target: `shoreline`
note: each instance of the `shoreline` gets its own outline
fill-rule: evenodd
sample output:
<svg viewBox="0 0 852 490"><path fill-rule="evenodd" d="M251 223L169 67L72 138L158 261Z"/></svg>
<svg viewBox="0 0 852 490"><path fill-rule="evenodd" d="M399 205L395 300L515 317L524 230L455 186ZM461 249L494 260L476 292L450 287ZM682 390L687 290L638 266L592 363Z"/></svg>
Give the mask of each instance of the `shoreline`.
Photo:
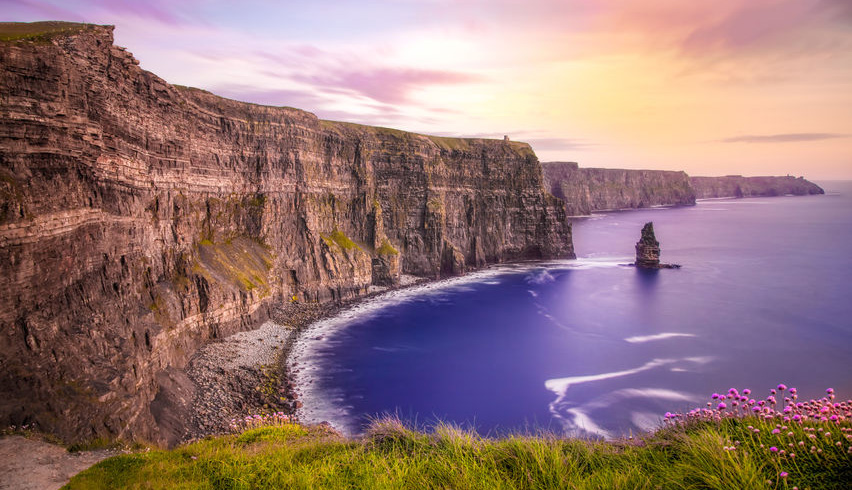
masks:
<svg viewBox="0 0 852 490"><path fill-rule="evenodd" d="M185 413L175 414L188 417L190 421L180 439L181 444L192 442L209 436L229 433L232 420L263 413L282 412L288 415L295 415L302 405L298 395L292 369L288 360L295 343L318 322L335 317L347 309L387 293L433 282L434 280L412 276L403 276L402 284L394 287L373 288L365 295L338 302L321 303L295 302L282 303L273 307L269 318L252 329L207 343L197 350L182 371L194 387L194 393Z"/></svg>
<svg viewBox="0 0 852 490"><path fill-rule="evenodd" d="M549 259L495 264L458 276L435 279L422 279L412 284L397 287L358 298L337 307L303 327L291 338L289 347L281 352L279 363L287 383L293 387L295 399L299 402L294 414L300 423L311 425L326 423L343 435L353 436L360 432L352 427L345 407L340 406L335 398L319 393L315 384L321 373L321 367L313 363L311 358L322 345L323 341L338 331L347 327L353 322L388 306L428 294L436 294L451 288L462 287L468 283L482 281L499 275L542 267L572 264L582 267L611 266L612 260L600 261L593 259Z"/></svg>

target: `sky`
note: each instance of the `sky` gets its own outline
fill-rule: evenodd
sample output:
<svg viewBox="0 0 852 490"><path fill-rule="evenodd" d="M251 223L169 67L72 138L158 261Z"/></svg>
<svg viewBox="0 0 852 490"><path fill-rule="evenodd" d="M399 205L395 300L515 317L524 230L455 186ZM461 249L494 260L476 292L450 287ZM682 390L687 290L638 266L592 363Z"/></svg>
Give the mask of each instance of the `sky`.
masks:
<svg viewBox="0 0 852 490"><path fill-rule="evenodd" d="M139 0L0 0L0 21L63 20L115 25L115 42L132 52L144 68L172 83L198 87L235 100L301 108L326 119L384 126L429 134L510 139L531 143L541 161L575 161L585 167L636 168L683 170L692 175L795 175L813 179L852 179L852 0L302 0L298 1L250 0Z"/></svg>

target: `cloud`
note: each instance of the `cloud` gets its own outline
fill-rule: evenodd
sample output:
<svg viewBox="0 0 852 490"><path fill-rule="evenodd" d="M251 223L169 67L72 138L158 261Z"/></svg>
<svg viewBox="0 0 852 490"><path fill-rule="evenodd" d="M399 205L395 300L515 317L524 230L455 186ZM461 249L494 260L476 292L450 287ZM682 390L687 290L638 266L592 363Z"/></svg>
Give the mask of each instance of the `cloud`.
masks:
<svg viewBox="0 0 852 490"><path fill-rule="evenodd" d="M763 135L744 135L726 138L718 141L726 143L775 143L798 142L818 141L823 140L850 137L846 134L830 133L787 133L785 134Z"/></svg>
<svg viewBox="0 0 852 490"><path fill-rule="evenodd" d="M698 26L683 42L683 48L688 52L701 52L718 49L733 51L754 45L765 39L791 32L804 25L810 16L812 8L811 3L798 0L787 0L770 4L758 1L745 3L739 8L717 21Z"/></svg>
<svg viewBox="0 0 852 490"><path fill-rule="evenodd" d="M32 12L42 20L58 20L83 22L87 19L79 13L63 7L36 0L21 0L17 2L17 8L20 9L19 13L27 13Z"/></svg>
<svg viewBox="0 0 852 490"><path fill-rule="evenodd" d="M523 140L532 146L534 150L538 151L559 150L586 150L599 145L587 142L583 140L567 138L531 138Z"/></svg>
<svg viewBox="0 0 852 490"><path fill-rule="evenodd" d="M251 86L232 84L226 84L208 89L215 94L230 99L264 105L293 107L308 111L326 101L312 90L282 89L261 89Z"/></svg>
<svg viewBox="0 0 852 490"><path fill-rule="evenodd" d="M432 85L462 84L480 81L481 77L474 74L450 71L418 69L399 67L384 67L361 70L351 70L342 68L335 72L313 75L293 75L294 80L325 89L346 89L380 102L391 104L411 103L410 94L414 90Z"/></svg>
<svg viewBox="0 0 852 490"><path fill-rule="evenodd" d="M49 16L58 20L74 20L90 22L102 22L113 19L107 22L114 24L127 17L151 20L167 25L174 26L192 23L196 20L196 16L184 15L179 11L189 9L194 10L197 2L193 0L177 3L164 0L148 0L144 1L122 0L89 0L85 5L70 9L69 2L44 0L24 0L19 3L20 7Z"/></svg>

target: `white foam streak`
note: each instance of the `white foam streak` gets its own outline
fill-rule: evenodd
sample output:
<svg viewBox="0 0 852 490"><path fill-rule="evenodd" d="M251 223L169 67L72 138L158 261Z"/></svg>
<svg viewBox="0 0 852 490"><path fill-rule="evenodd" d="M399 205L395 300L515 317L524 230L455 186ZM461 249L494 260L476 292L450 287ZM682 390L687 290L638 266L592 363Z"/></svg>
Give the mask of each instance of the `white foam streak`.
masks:
<svg viewBox="0 0 852 490"><path fill-rule="evenodd" d="M612 434L607 430L598 425L582 410L575 408L564 411L570 418L562 418L564 428L570 432L575 432L580 431L599 436L608 439L612 439Z"/></svg>
<svg viewBox="0 0 852 490"><path fill-rule="evenodd" d="M539 285L554 282L555 278L546 270L541 270L539 271L535 271L526 279L527 283L532 284Z"/></svg>
<svg viewBox="0 0 852 490"><path fill-rule="evenodd" d="M631 422L642 431L650 431L656 428L660 427L662 419L659 415L651 412L631 412Z"/></svg>
<svg viewBox="0 0 852 490"><path fill-rule="evenodd" d="M642 343L651 341L662 340L670 338L679 337L695 337L695 334L672 332L666 332L658 334L643 336L634 336L623 339L627 342L632 343Z"/></svg>
<svg viewBox="0 0 852 490"><path fill-rule="evenodd" d="M694 401L697 397L693 395L679 392L672 390L656 388L628 388L617 390L597 398L583 405L583 408L588 409L606 408L622 400L633 398L641 398L645 399L650 398L673 401L682 401L689 402Z"/></svg>
<svg viewBox="0 0 852 490"><path fill-rule="evenodd" d="M679 359L655 359L635 368L599 374L550 379L545 382L545 387L555 393L557 397L549 406L551 414L562 423L564 429L569 432L579 430L606 438L611 438L610 432L594 423L589 413L594 410L607 408L625 399L632 398L653 399L680 402L692 402L699 398L695 395L662 388L625 388L614 391L579 405L567 398L567 390L574 385L628 376L667 365L676 364L686 362L702 364L712 361L713 357L705 356ZM656 424L657 419L651 419L648 414L636 413L634 419L634 424L641 428Z"/></svg>
<svg viewBox="0 0 852 490"><path fill-rule="evenodd" d="M545 382L545 387L560 396L564 396L568 388L572 385L626 376L632 375L658 367L676 362L676 359L654 359L639 367L631 369L601 374L550 379Z"/></svg>

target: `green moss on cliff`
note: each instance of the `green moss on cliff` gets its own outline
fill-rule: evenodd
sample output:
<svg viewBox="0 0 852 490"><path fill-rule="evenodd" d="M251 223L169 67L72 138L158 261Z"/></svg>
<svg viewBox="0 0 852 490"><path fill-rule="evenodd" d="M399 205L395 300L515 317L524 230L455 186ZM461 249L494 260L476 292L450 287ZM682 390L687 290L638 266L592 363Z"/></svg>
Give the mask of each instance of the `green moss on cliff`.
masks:
<svg viewBox="0 0 852 490"><path fill-rule="evenodd" d="M359 246L338 229L334 229L329 235L321 234L322 238L329 247L331 247L335 244L344 250L361 249Z"/></svg>
<svg viewBox="0 0 852 490"><path fill-rule="evenodd" d="M0 41L6 42L19 41L48 42L55 38L69 36L88 31L95 30L98 26L91 24L78 23L55 21L43 21L30 23L20 22L0 22Z"/></svg>
<svg viewBox="0 0 852 490"><path fill-rule="evenodd" d="M197 257L193 267L193 272L202 275L208 282L230 284L246 291L258 289L262 295L269 293L268 274L273 262L273 258L268 247L259 241L244 237L234 237L229 241L218 244L205 239L199 243Z"/></svg>
<svg viewBox="0 0 852 490"><path fill-rule="evenodd" d="M399 253L397 249L393 247L387 238L385 238L380 246L376 251L377 254L382 255L398 255Z"/></svg>

